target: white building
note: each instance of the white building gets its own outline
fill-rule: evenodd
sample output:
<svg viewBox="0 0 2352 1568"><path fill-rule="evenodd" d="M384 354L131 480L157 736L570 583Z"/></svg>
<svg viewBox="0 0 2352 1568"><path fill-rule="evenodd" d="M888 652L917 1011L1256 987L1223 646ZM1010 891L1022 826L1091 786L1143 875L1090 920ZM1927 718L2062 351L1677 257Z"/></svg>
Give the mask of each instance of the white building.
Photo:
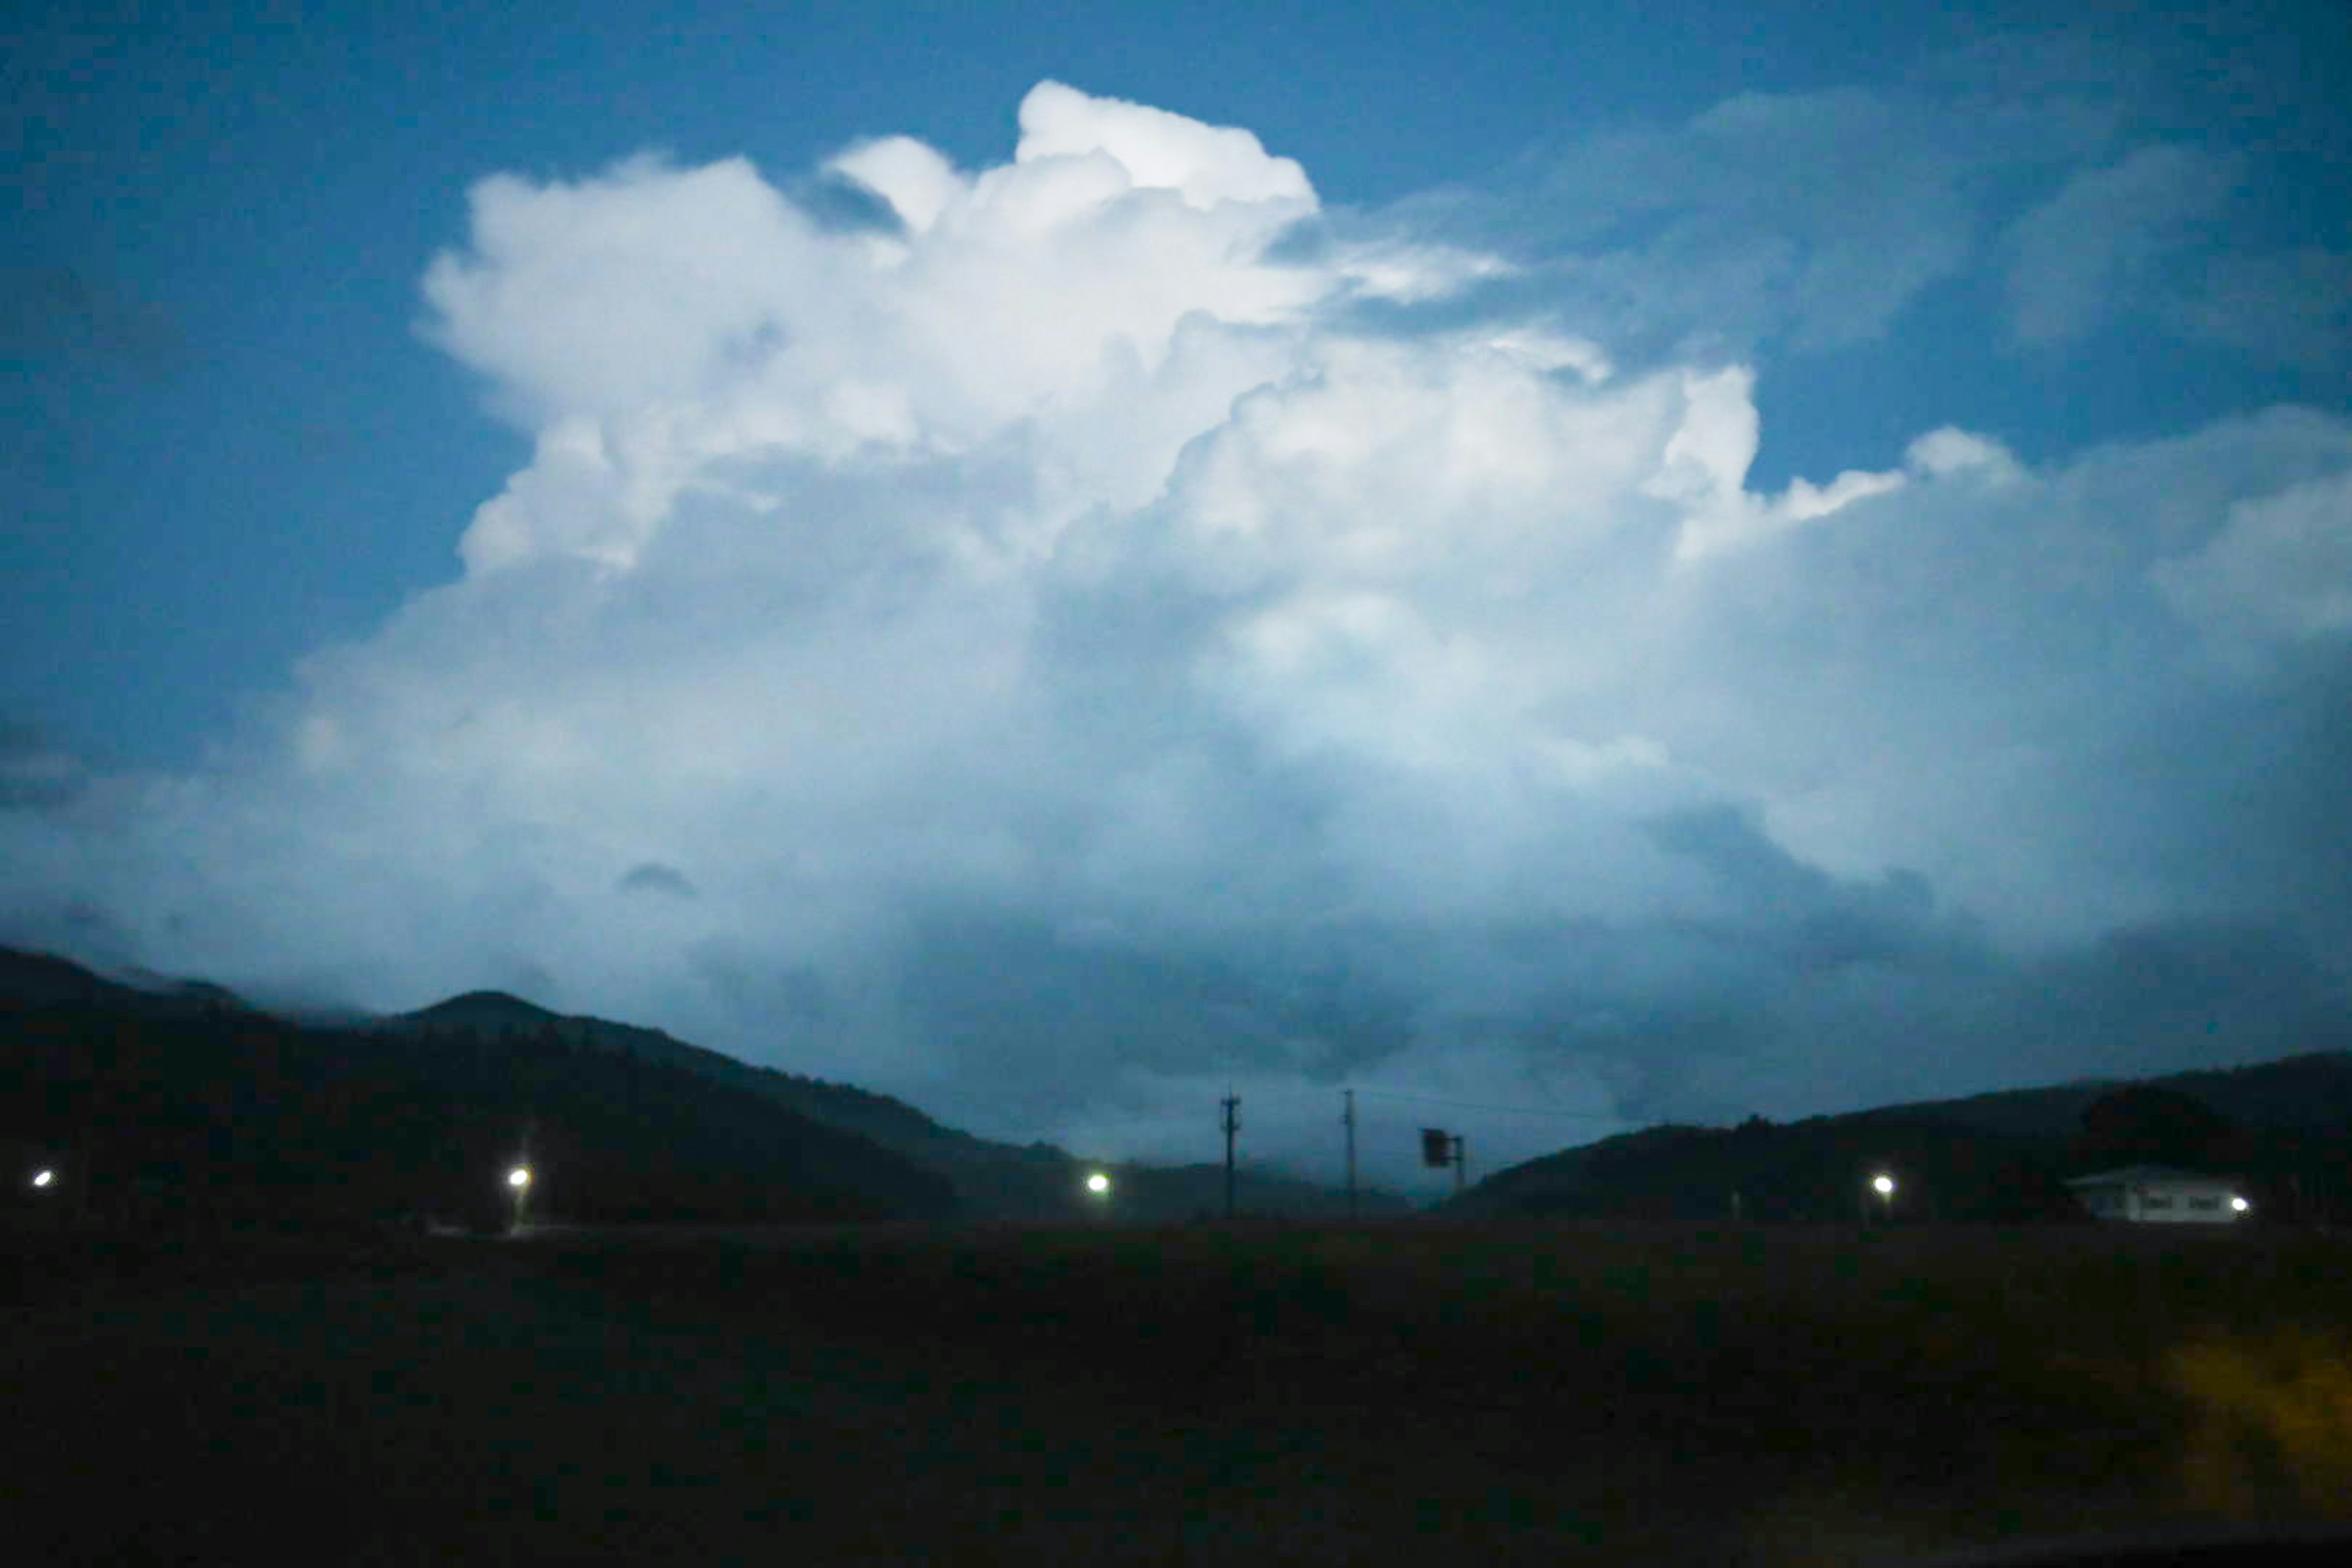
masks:
<svg viewBox="0 0 2352 1568"><path fill-rule="evenodd" d="M2252 1205L2235 1179L2153 1164L2137 1164L2071 1179L2064 1184L2091 1215L2098 1219L2144 1223L2200 1224L2232 1224L2251 1216Z"/></svg>

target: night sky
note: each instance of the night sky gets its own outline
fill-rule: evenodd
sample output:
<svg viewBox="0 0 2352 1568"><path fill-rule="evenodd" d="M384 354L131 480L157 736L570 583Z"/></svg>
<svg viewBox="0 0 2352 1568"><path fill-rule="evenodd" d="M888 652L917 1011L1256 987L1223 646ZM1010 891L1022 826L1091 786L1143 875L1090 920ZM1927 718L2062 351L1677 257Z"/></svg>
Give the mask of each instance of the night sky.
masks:
<svg viewBox="0 0 2352 1568"><path fill-rule="evenodd" d="M1728 1121L2352 1046L2352 55L2340 5L2139 16L2139 7L1990 8L1392 5L1286 21L1246 6L705 6L656 26L589 5L382 19L383 7L47 8L5 63L16 205L0 237L7 378L0 584L0 942L225 983L263 1001L401 1010L487 986L904 1097L971 1131L1120 1158L1215 1159L1219 1096L1244 1097L1243 1154L1335 1177L1340 1086L1362 1091L1368 1173L1416 1192L1414 1126L1462 1127L1484 1168L1664 1118Z"/></svg>

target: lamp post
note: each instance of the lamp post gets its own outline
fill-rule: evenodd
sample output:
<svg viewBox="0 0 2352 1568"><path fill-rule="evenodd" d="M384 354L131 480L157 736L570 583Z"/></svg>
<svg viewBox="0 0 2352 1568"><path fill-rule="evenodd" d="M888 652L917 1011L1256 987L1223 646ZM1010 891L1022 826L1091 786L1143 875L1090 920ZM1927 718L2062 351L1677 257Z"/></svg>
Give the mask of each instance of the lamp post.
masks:
<svg viewBox="0 0 2352 1568"><path fill-rule="evenodd" d="M1897 1184L1891 1174L1882 1172L1874 1176L1870 1183L1871 1189L1880 1200L1883 1218L1891 1223L1891 1208L1893 1198L1897 1189Z"/></svg>

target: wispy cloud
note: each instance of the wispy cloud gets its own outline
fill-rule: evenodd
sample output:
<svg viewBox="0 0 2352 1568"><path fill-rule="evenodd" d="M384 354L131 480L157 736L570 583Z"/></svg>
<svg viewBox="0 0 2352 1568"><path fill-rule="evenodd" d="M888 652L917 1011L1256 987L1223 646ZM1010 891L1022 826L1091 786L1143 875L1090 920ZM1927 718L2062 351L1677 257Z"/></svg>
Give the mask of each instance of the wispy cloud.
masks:
<svg viewBox="0 0 2352 1568"><path fill-rule="evenodd" d="M2240 157L2175 143L2137 147L2116 163L2084 170L2015 222L2010 235L2015 256L2009 273L2013 332L2027 343L2054 342L2078 337L2117 311L2186 288L2177 272L2196 253L2210 251L2234 192L2250 172Z"/></svg>

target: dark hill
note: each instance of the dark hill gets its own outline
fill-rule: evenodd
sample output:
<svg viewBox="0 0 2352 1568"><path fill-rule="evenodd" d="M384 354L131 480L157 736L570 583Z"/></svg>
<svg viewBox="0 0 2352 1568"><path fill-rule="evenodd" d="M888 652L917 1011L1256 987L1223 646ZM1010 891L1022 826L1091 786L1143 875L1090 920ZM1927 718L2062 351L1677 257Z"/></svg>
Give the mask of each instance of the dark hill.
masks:
<svg viewBox="0 0 2352 1568"><path fill-rule="evenodd" d="M2240 1126L2282 1130L2335 1128L2352 1121L2352 1052L2330 1051L2305 1054L2252 1065L2173 1074L2146 1081L2189 1094ZM2063 1138L2071 1135L2089 1103L2121 1085L2118 1080L2092 1080L2053 1087L2000 1091L1953 1100L1923 1103L1905 1108L1989 1130L2029 1137Z"/></svg>
<svg viewBox="0 0 2352 1568"><path fill-rule="evenodd" d="M476 1028L496 1033L506 1029L532 1029L560 1021L560 1015L507 993L493 991L475 991L456 996L387 1022L432 1028Z"/></svg>
<svg viewBox="0 0 2352 1568"><path fill-rule="evenodd" d="M586 1047L557 1028L554 1016L511 998L457 998L463 1005L393 1031L310 1027L205 999L158 996L110 983L58 959L0 953L0 1139L68 1173L71 1180L37 1198L10 1186L9 1203L74 1206L131 1221L179 1224L373 1222L421 1210L494 1221L509 1210L503 1173L519 1159L537 1170L529 1202L537 1218L591 1221L759 1222L947 1216L957 1210L950 1183L866 1138L814 1121L767 1098L632 1052ZM539 1026L489 1031L447 1020L494 1016L518 1023L535 1015Z"/></svg>
<svg viewBox="0 0 2352 1568"><path fill-rule="evenodd" d="M564 1016L502 991L477 991L391 1017L313 1010L273 1016L247 1013L252 1033L306 1041L297 1054L340 1076L385 1083L422 1078L429 1093L486 1098L485 1106L520 1092L532 1108L552 1097L569 1107L562 1127L599 1126L602 1147L638 1146L654 1163L673 1171L714 1159L724 1140L674 1119L684 1105L697 1105L742 1133L735 1160L740 1165L751 1146L803 1151L808 1158L793 1168L794 1181L869 1194L888 1212L938 1213L945 1202L969 1216L1033 1220L1090 1217L1097 1211L1080 1184L1095 1164L1044 1142L1022 1145L986 1140L948 1126L890 1095L747 1063L653 1029L588 1016ZM172 995L116 984L63 959L0 950L0 1014L79 1003L119 1016L208 1018L223 1011L227 992L178 981ZM1163 1168L1121 1165L1116 1214L1129 1221L1178 1220L1223 1210L1223 1169L1213 1166ZM1244 1168L1236 1185L1240 1208L1255 1214L1302 1218L1344 1213L1344 1194L1274 1172ZM674 1148L655 1152L644 1104L648 1084L662 1084ZM1363 1214L1407 1213L1411 1205L1391 1194L1369 1190L1360 1196ZM784 1117L782 1136L750 1132L760 1121L745 1106ZM568 1064L562 1084L548 1081L554 1063Z"/></svg>
<svg viewBox="0 0 2352 1568"><path fill-rule="evenodd" d="M205 981L178 979L134 970L123 980L109 979L67 959L52 954L0 948L0 1014L68 1003L100 1005L146 1016L189 1016L224 1008L250 1010L246 1003L228 989Z"/></svg>
<svg viewBox="0 0 2352 1568"><path fill-rule="evenodd" d="M866 1089L751 1064L654 1029L583 1016L562 1016L503 993L478 991L373 1024L379 1031L404 1034L461 1026L481 1030L493 1038L551 1031L557 1039L592 1057L625 1059L682 1073L730 1090L752 1095L830 1129L870 1141L946 1177L955 1189L963 1211L982 1217L1073 1217L1083 1213L1078 1161L1048 1144L1020 1146L994 1142L944 1126L904 1101Z"/></svg>
<svg viewBox="0 0 2352 1568"><path fill-rule="evenodd" d="M1092 1218L1096 1211L1081 1183L1097 1164L1045 1142L1021 1145L989 1140L945 1125L903 1100L860 1088L751 1064L653 1029L587 1016L561 1016L503 993L470 993L418 1011L379 1021L376 1027L401 1032L462 1022L494 1034L551 1027L559 1037L586 1052L624 1055L671 1068L761 1098L830 1128L861 1136L944 1176L953 1185L961 1211L975 1217L1027 1220ZM1129 1222L1175 1221L1223 1211L1222 1166L1152 1167L1118 1165L1118 1216ZM1328 1216L1345 1213L1345 1194L1271 1172L1246 1169L1237 1181L1237 1205L1249 1213L1290 1217ZM1360 1195L1361 1213L1375 1215L1410 1212L1406 1200L1372 1190Z"/></svg>
<svg viewBox="0 0 2352 1568"><path fill-rule="evenodd" d="M1779 1125L1754 1119L1735 1128L1662 1125L1564 1151L1496 1173L1448 1206L1451 1213L1719 1220L1738 1212L1748 1219L1819 1221L1854 1217L1871 1209L1866 1182L1882 1170L1899 1183L1895 1212L1917 1217L1994 1221L2075 1216L2063 1180L2084 1173L2084 1111L2122 1086L2107 1082L2078 1083L1878 1109ZM2230 1129L2207 1163L2247 1180L2267 1215L2307 1218L2352 1215L2352 1054L2326 1051L2232 1068L2191 1072L2140 1081L2191 1097L2218 1114Z"/></svg>
<svg viewBox="0 0 2352 1568"><path fill-rule="evenodd" d="M2066 1216L2074 1205L2061 1183L2062 1163L2040 1144L1896 1110L1780 1126L1757 1121L1727 1130L1677 1125L1650 1129L1538 1159L1496 1173L1448 1206L1448 1212L1661 1221L1720 1220L1735 1216L1759 1222L1820 1223L1853 1219L1873 1210L1867 1181L1882 1171L1895 1177L1904 1213L1958 1222L2010 1223Z"/></svg>
<svg viewBox="0 0 2352 1568"><path fill-rule="evenodd" d="M49 954L0 948L0 1005L11 1012L63 1003L89 1003L119 997L127 1003L135 994L129 988L100 979L98 975L67 960Z"/></svg>

